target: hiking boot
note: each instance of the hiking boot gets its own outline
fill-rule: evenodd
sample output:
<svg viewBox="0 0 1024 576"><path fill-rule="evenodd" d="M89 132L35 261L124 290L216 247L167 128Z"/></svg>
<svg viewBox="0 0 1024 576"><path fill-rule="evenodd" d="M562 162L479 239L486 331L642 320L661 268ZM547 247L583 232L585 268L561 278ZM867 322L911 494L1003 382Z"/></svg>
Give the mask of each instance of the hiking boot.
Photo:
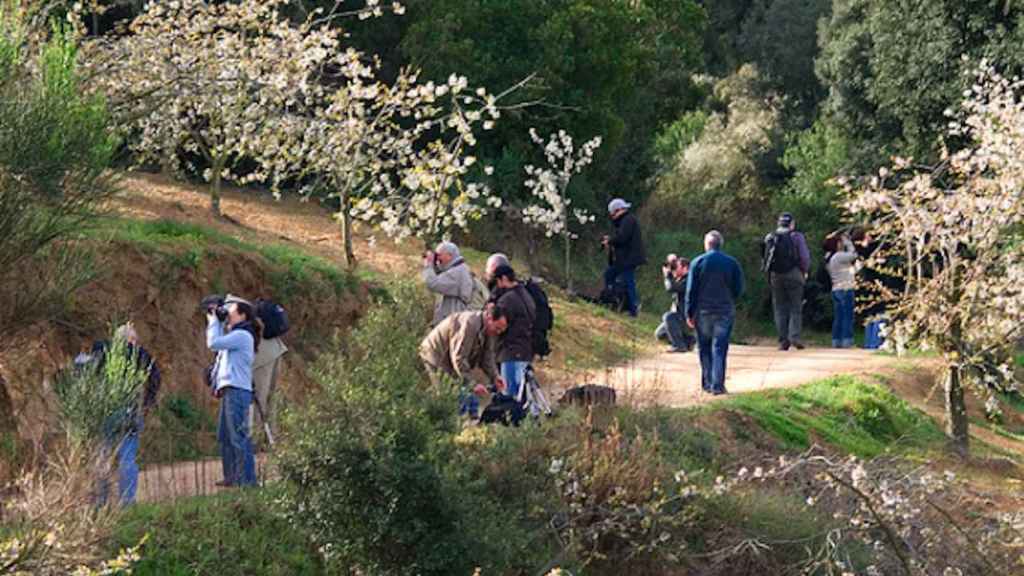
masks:
<svg viewBox="0 0 1024 576"><path fill-rule="evenodd" d="M231 482L224 480L219 481L215 482L215 486L219 488L231 488L235 487L235 484Z"/></svg>
<svg viewBox="0 0 1024 576"><path fill-rule="evenodd" d="M684 348L669 347L667 351L669 353L685 353L689 351L688 349Z"/></svg>
<svg viewBox="0 0 1024 576"><path fill-rule="evenodd" d="M792 341L792 346L797 350L804 350L806 346L802 343L798 341L794 341L793 343Z"/></svg>
<svg viewBox="0 0 1024 576"><path fill-rule="evenodd" d="M781 351L788 351L790 347L790 343L788 340L784 340L779 343L779 348L777 348Z"/></svg>

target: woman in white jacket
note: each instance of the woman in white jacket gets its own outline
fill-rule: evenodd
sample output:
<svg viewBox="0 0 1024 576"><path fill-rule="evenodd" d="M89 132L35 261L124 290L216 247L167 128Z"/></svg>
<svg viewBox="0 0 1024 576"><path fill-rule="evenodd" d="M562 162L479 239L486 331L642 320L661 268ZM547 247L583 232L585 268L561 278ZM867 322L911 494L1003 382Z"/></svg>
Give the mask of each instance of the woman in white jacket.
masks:
<svg viewBox="0 0 1024 576"><path fill-rule="evenodd" d="M831 278L833 309L832 344L834 348L849 348L854 346L853 334L854 328L856 262L858 256L849 236L844 233L840 236L831 235L825 240L826 258L826 266Z"/></svg>

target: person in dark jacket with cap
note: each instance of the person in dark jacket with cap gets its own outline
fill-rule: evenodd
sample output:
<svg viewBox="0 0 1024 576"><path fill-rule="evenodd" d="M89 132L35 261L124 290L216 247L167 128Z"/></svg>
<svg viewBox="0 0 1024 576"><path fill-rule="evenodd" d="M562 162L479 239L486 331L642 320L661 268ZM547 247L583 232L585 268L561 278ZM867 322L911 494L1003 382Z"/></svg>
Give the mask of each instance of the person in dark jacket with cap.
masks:
<svg viewBox="0 0 1024 576"><path fill-rule="evenodd" d="M630 316L636 317L639 308L636 288L635 269L646 262L646 258L640 228L635 216L629 213L630 204L619 198L611 200L608 206L609 215L615 228L615 235L602 237L602 244L609 252L609 265L604 274L605 290L612 290L617 281L625 285L628 300L627 306Z"/></svg>
<svg viewBox="0 0 1024 576"><path fill-rule="evenodd" d="M492 299L505 313L508 320L508 326L503 338L499 343L497 354L501 375L506 385L506 392L509 397L521 401L520 393L525 383L526 369L533 360L533 342L532 338L533 324L536 314L536 304L524 285L518 281L515 273L511 266L505 264L497 267L494 271L493 278L495 290L492 294Z"/></svg>

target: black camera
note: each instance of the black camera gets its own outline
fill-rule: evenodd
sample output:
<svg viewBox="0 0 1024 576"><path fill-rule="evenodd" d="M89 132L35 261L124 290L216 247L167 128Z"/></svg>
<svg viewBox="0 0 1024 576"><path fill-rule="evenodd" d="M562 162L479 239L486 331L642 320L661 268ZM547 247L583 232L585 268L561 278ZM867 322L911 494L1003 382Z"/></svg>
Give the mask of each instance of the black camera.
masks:
<svg viewBox="0 0 1024 576"><path fill-rule="evenodd" d="M228 313L225 304L225 297L222 295L210 295L203 298L200 304L200 308L204 314L212 310L218 319L222 322L226 320Z"/></svg>

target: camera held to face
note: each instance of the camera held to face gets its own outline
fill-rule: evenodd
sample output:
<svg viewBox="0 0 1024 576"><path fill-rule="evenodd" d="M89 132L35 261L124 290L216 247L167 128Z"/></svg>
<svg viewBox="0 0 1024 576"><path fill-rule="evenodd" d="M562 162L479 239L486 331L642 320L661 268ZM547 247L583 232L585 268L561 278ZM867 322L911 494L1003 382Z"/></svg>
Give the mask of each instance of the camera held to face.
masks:
<svg viewBox="0 0 1024 576"><path fill-rule="evenodd" d="M223 322L227 319L228 313L225 303L225 297L222 295L210 295L203 298L200 304L200 309L205 313L214 312L219 321Z"/></svg>

